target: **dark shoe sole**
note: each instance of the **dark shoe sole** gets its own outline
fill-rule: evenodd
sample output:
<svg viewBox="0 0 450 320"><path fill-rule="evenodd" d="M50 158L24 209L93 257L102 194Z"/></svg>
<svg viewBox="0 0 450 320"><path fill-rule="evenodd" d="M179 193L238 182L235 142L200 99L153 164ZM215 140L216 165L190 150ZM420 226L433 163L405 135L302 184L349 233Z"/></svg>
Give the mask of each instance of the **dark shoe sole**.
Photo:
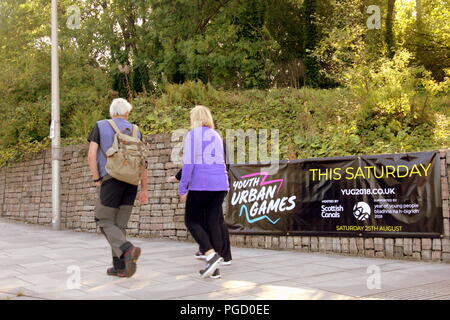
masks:
<svg viewBox="0 0 450 320"><path fill-rule="evenodd" d="M106 273L108 276L125 277L125 270L122 270L122 269L118 271L112 268L108 268Z"/></svg>
<svg viewBox="0 0 450 320"><path fill-rule="evenodd" d="M126 277L125 273L107 273L108 276L114 276L122 278L122 277Z"/></svg>
<svg viewBox="0 0 450 320"><path fill-rule="evenodd" d="M136 265L138 259L141 253L141 249L138 247L133 247L131 250L131 254L130 252L131 257L127 257L125 260L125 275L126 277L130 277L134 275L136 271L137 266Z"/></svg>

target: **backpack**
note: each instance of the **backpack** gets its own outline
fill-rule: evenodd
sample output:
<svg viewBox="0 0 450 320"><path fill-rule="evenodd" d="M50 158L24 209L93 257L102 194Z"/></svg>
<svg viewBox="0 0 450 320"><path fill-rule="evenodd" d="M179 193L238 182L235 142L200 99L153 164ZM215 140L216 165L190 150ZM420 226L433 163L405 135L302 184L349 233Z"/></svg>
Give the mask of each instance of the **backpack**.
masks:
<svg viewBox="0 0 450 320"><path fill-rule="evenodd" d="M148 152L147 148L143 142L139 139L138 134L139 130L137 126L133 125L132 133L131 136L121 132L116 123L112 120L107 120L115 132L113 145L106 151L107 162L105 168L107 173L112 177L118 180L134 185L139 185L142 172L146 169L148 164L147 160Z"/></svg>

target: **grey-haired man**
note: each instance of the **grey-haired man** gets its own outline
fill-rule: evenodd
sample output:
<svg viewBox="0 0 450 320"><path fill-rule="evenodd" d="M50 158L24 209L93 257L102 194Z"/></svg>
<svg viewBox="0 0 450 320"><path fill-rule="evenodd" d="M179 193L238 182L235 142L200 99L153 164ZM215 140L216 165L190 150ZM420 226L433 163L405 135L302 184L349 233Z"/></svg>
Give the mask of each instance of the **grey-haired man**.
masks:
<svg viewBox="0 0 450 320"><path fill-rule="evenodd" d="M95 219L102 232L111 246L113 261L113 266L107 270L107 274L122 277L132 277L136 271L136 263L142 250L134 245L126 239L126 229L138 191L138 186L133 185L116 179L107 174L105 167L107 159L106 152L113 144L115 132L107 120L102 120L97 122L88 138L89 143L88 161L93 180L98 188L98 199L95 209ZM124 99L114 99L110 107L110 114L112 119L121 132L131 135L136 128L127 120L132 107L130 103ZM138 199L141 205L148 202L147 187L147 170L144 170L141 177L140 185L141 187ZM139 131L139 136L142 140L142 135Z"/></svg>

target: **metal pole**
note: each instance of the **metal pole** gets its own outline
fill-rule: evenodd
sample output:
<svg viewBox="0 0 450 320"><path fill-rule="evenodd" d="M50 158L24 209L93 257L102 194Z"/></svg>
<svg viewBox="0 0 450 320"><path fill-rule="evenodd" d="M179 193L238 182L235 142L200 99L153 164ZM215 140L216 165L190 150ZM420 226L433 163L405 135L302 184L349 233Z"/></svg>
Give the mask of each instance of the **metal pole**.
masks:
<svg viewBox="0 0 450 320"><path fill-rule="evenodd" d="M57 9L57 0L52 0L51 21L51 38L52 42L51 59L52 87L52 123L50 136L52 140L52 228L55 230L60 230L61 226L60 222L61 218L60 207L60 162L61 158L60 145L60 107L59 84L59 73L58 50L58 32Z"/></svg>

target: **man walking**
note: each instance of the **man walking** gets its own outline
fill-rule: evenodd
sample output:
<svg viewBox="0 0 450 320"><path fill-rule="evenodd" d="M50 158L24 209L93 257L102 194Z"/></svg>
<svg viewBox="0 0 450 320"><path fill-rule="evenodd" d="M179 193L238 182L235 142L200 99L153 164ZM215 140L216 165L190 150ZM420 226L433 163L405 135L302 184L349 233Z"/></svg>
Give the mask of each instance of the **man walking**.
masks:
<svg viewBox="0 0 450 320"><path fill-rule="evenodd" d="M130 103L123 98L113 100L110 107L110 115L113 120L102 120L97 122L88 138L89 143L88 162L92 177L97 187L98 199L95 208L95 221L111 246L113 261L113 267L107 270L107 274L120 277L132 277L136 271L136 262L142 250L126 240L126 229L137 194L139 181L141 186L138 199L141 205L148 202L147 187L147 172L146 165L138 168L139 172L135 183L126 182L122 180L130 181L130 179L116 179L127 175L134 168L127 163L137 154L128 153L131 155L118 165L114 164L118 170L128 169L123 176L113 175L117 178L112 177L114 169L111 158L114 154L112 146L117 147L121 140L117 138L127 136L124 145L136 145L141 144L142 136L137 126L133 125L127 120L132 107ZM131 139L135 136L138 143ZM117 154L123 154L121 149ZM142 149L140 145L138 150Z"/></svg>

